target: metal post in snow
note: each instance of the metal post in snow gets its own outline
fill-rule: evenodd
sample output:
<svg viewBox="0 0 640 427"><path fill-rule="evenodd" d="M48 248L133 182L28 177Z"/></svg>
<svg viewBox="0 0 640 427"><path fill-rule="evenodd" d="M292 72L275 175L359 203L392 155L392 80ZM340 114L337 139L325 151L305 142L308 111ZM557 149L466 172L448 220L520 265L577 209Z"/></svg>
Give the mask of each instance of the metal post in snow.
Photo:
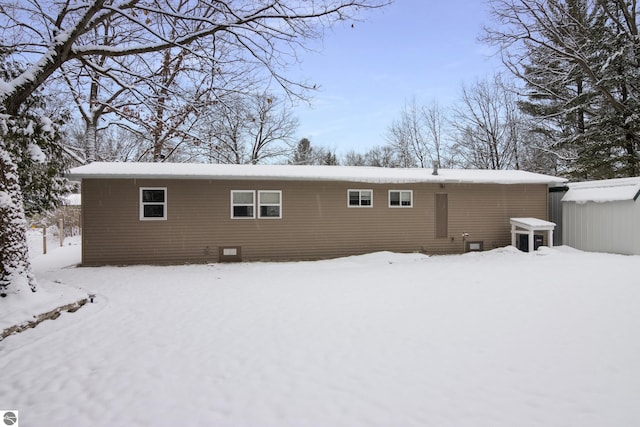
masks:
<svg viewBox="0 0 640 427"><path fill-rule="evenodd" d="M47 245L46 228L47 230L46 224L44 224L42 225L43 233L42 231L43 241L43 254L46 254L47 252Z"/></svg>
<svg viewBox="0 0 640 427"><path fill-rule="evenodd" d="M58 226L59 230L59 239L60 247L64 246L63 245L64 237L64 219L62 218L60 218Z"/></svg>

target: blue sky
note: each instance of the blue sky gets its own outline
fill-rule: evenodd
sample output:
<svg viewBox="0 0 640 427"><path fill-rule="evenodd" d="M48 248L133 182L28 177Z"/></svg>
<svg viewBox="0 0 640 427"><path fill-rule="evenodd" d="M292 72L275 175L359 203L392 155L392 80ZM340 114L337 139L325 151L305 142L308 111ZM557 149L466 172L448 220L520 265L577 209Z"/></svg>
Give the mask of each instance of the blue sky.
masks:
<svg viewBox="0 0 640 427"><path fill-rule="evenodd" d="M434 100L444 107L453 104L458 97L463 83L468 84L493 73L501 65L492 50L477 40L483 25L490 24L487 4L481 0L396 0L393 4L381 10L369 11L361 15L365 22L346 23L328 31L321 45L314 47L321 52L303 54L300 72L320 89L314 93L311 107L299 106L294 111L300 122L298 136L309 138L313 146L321 146L335 150L341 155L350 150L363 152L376 145L384 145L387 128L399 115L403 105L413 99L424 105Z"/></svg>

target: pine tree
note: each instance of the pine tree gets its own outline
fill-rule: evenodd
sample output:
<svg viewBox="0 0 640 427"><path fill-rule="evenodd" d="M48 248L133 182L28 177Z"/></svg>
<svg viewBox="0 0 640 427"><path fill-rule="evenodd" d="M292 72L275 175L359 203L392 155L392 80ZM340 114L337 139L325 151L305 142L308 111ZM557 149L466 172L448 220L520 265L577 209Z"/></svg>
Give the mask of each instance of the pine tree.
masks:
<svg viewBox="0 0 640 427"><path fill-rule="evenodd" d="M640 45L638 33L639 9L635 2L609 1L588 2L577 0L547 0L543 1L521 0L517 2L493 0L494 13L500 19L501 29L489 31L487 39L502 46L506 64L525 83L527 100L521 103L522 110L536 120L534 131L546 137L547 143L541 148L555 155L560 163L565 163L565 174L580 179L596 179L640 175L640 87L637 83L640 77Z"/></svg>
<svg viewBox="0 0 640 427"><path fill-rule="evenodd" d="M290 163L294 165L309 165L314 163L313 154L313 149L311 146L311 142L306 138L302 138L298 143L292 157Z"/></svg>
<svg viewBox="0 0 640 427"><path fill-rule="evenodd" d="M333 166L338 165L338 161L335 153L330 151L327 151L323 158L323 165L328 165Z"/></svg>
<svg viewBox="0 0 640 427"><path fill-rule="evenodd" d="M58 125L42 114L45 106L43 97L36 94L28 98L16 115L0 114L0 204L0 237L3 249L0 253L0 296L5 297L10 284L15 283L15 292L27 286L35 293L36 283L31 271L27 266L26 227L26 214L40 213L52 209L59 204L62 196L68 192L68 184L61 174L65 167L59 141ZM0 76L5 81L14 78L22 72L20 64L7 61L4 53L0 53Z"/></svg>

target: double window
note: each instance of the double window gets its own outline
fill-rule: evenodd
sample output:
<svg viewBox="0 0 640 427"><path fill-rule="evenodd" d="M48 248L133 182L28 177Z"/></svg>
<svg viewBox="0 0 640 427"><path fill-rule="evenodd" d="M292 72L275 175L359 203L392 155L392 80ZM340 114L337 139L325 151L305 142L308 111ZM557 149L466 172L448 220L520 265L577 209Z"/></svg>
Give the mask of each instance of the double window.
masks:
<svg viewBox="0 0 640 427"><path fill-rule="evenodd" d="M282 192L279 190L261 190L257 191L257 211L256 208L256 191L252 190L233 190L231 193L231 218L236 219L251 219L256 218L256 210L259 218L271 218L278 219L282 218Z"/></svg>
<svg viewBox="0 0 640 427"><path fill-rule="evenodd" d="M140 187L140 220L167 220L167 191L166 187Z"/></svg>
<svg viewBox="0 0 640 427"><path fill-rule="evenodd" d="M355 189L348 189L348 207L373 207L373 191L369 189L365 190Z"/></svg>
<svg viewBox="0 0 640 427"><path fill-rule="evenodd" d="M402 207L409 208L413 206L413 190L389 190L389 207L393 208L394 207Z"/></svg>

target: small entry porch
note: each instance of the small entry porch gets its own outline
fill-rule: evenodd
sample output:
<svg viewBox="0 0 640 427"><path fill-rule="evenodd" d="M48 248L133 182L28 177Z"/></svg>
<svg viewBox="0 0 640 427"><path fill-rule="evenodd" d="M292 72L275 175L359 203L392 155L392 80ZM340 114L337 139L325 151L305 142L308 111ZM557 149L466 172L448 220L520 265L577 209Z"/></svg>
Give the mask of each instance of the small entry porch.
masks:
<svg viewBox="0 0 640 427"><path fill-rule="evenodd" d="M547 232L547 244L549 247L553 247L553 232L556 225L555 223L535 218L526 217L528 218L510 218L511 230L511 244L516 247L517 237L519 235L528 235L528 252L532 252L536 249L534 245L534 237L537 231Z"/></svg>

